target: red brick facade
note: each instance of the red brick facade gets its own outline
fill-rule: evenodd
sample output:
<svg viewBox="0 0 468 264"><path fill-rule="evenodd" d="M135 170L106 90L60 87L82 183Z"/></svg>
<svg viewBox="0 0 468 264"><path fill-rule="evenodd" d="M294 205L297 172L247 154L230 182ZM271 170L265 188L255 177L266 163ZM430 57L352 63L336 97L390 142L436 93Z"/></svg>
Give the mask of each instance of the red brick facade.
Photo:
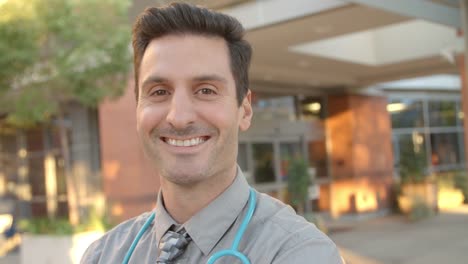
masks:
<svg viewBox="0 0 468 264"><path fill-rule="evenodd" d="M103 185L105 195L113 217L120 220L129 218L135 216L144 211L151 209L155 203L159 186L159 177L153 168L152 169L141 148L136 129L135 101L133 79L128 80L128 87L124 95L116 101L106 102L100 105L99 110L100 137Z"/></svg>
<svg viewBox="0 0 468 264"><path fill-rule="evenodd" d="M332 181L330 188L330 209L333 215L349 212L359 212L372 211L379 208L388 207L393 171L392 134L390 119L386 109L387 101L385 97L354 95L338 95L329 97L328 106L328 117L326 123L327 138L329 142L330 170Z"/></svg>

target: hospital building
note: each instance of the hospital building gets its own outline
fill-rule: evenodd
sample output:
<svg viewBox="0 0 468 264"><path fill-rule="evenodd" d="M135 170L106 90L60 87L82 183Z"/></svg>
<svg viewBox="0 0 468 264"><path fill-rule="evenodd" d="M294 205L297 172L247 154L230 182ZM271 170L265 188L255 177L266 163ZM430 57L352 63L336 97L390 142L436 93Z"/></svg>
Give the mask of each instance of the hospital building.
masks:
<svg viewBox="0 0 468 264"><path fill-rule="evenodd" d="M248 180L257 189L286 201L287 172L288 160L298 153L308 161L314 185L309 188L309 204L314 211L333 217L388 213L392 206L394 184L400 180L401 161L415 156L420 157L426 176L466 170L467 123L468 95L464 58L466 51L464 14L468 10L457 1L437 0L414 1L412 5L399 1L348 0L268 0L262 1L240 0L191 1L236 17L246 27L246 38L253 46L253 57L250 73L250 88L253 93L254 116L251 128L240 136L238 162ZM158 175L145 158L136 133L135 101L132 74L129 73L126 92L117 100L103 102L97 109L91 109L70 101L66 114L73 174L80 203L84 208L103 200L114 219L126 219L152 208L155 204L159 184ZM6 126L0 122L0 195L16 194L20 217L45 216L52 206L62 215L67 215L67 187L57 126L54 122L33 129L23 130ZM129 24L147 6L165 3L169 1L134 0L130 10ZM47 197L56 197L53 202Z"/></svg>

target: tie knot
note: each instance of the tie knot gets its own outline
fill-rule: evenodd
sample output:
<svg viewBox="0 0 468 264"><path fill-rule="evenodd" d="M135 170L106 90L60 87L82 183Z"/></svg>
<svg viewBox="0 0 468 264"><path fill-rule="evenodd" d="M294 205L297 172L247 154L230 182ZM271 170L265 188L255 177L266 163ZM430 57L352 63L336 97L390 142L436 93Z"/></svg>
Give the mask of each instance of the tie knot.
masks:
<svg viewBox="0 0 468 264"><path fill-rule="evenodd" d="M161 239L158 246L159 250L159 255L156 262L162 264L167 264L179 257L184 251L191 240L191 239L187 232L183 228L177 232L171 231L167 231L165 235Z"/></svg>

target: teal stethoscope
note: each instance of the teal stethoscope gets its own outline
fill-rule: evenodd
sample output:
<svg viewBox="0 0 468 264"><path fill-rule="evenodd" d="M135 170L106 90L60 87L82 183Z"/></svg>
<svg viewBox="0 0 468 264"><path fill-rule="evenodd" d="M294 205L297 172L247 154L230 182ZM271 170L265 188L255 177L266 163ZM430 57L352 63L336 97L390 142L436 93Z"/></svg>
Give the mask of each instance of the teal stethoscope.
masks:
<svg viewBox="0 0 468 264"><path fill-rule="evenodd" d="M242 264L250 264L249 259L242 253L238 249L239 244L248 225L252 217L256 207L256 194L254 190L250 189L249 201L249 205L247 213L242 222L235 236L234 240L230 249L222 250L214 254L208 259L207 264L214 264L218 260L223 257L228 256L232 256L237 258L241 260ZM155 212L152 213L142 227L135 238L126 254L122 264L128 264L129 260L132 255L135 248L142 236L148 229L150 225L154 220L155 216Z"/></svg>

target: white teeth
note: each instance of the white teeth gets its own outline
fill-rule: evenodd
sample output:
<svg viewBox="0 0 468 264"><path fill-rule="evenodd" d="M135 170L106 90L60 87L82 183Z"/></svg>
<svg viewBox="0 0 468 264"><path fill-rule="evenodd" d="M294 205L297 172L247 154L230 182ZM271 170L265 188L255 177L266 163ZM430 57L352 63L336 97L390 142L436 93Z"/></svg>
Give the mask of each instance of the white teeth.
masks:
<svg viewBox="0 0 468 264"><path fill-rule="evenodd" d="M196 138L195 138L184 140L178 140L174 139L166 138L166 143L171 144L169 145L177 146L181 147L182 146L186 147L195 146L205 142L204 138L198 137Z"/></svg>

